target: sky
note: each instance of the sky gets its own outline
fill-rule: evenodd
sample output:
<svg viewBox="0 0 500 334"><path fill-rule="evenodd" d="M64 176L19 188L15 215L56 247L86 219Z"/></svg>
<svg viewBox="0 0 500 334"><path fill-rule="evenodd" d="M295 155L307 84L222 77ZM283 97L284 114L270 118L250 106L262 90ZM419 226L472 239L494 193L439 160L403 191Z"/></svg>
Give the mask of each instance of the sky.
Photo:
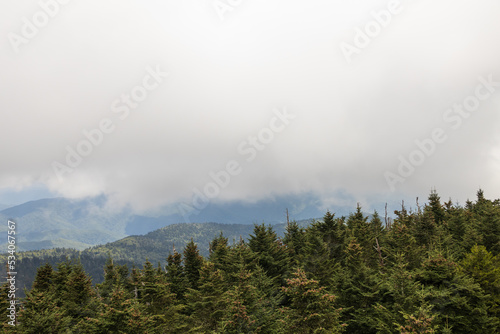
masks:
<svg viewBox="0 0 500 334"><path fill-rule="evenodd" d="M179 202L200 209L208 202L255 201L289 195L316 194L325 206L344 205L347 197L369 208L375 202L426 197L434 187L443 199L463 203L481 187L488 198L500 198L500 3L496 0L329 1L199 0L85 0L2 1L0 16L0 153L0 202L7 203L52 196L74 198L107 195L113 207L128 205L139 211Z"/></svg>

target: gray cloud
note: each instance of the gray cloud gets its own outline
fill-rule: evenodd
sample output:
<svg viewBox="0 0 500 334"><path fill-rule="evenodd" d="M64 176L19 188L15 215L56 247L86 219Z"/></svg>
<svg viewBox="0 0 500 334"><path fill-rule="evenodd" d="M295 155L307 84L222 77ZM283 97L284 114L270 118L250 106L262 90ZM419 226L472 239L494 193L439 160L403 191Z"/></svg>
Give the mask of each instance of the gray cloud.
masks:
<svg viewBox="0 0 500 334"><path fill-rule="evenodd" d="M213 181L208 173L224 170L229 161L239 161L243 172L235 176L213 201L252 200L280 194L315 192L323 195L326 203L343 202L334 192L341 190L366 203L376 199L423 196L434 186L446 197L462 201L473 196L480 185L493 197L498 196L500 151L499 128L500 88L455 130L442 119L446 110L475 92L479 77L491 75L500 82L500 21L500 5L493 0L465 1L401 1L403 10L348 64L340 48L341 42L352 43L358 29L374 19L369 12L387 9L388 0L347 5L345 1L243 2L221 20L208 1L135 1L123 3L117 0L104 3L96 1L69 2L26 44L19 45L19 52L15 53L7 37L10 32L21 34L23 16L29 19L41 9L37 2L9 4L0 16L1 53L0 100L2 104L0 189L27 189L44 185L55 193L70 197L109 194L116 203L128 203L140 209L180 201L190 202L194 191ZM449 138L391 193L383 174L398 169L399 155L406 156L416 149L415 141L429 138L434 128L443 128ZM60 180L52 168L54 160L64 165L68 146L73 149L86 138L83 132L98 128L102 119L110 119L114 127L80 164ZM113 110L113 102L143 83L148 66L170 73L123 121ZM284 108L297 117L272 139L250 162L237 148L269 126L275 108Z"/></svg>

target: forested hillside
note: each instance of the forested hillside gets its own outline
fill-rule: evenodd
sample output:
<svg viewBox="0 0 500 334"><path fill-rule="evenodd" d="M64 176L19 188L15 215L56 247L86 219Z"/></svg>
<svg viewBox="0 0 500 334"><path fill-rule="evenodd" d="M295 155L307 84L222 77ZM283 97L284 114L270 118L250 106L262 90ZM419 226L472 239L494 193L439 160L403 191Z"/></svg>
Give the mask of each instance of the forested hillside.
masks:
<svg viewBox="0 0 500 334"><path fill-rule="evenodd" d="M74 249L64 248L59 248L44 250L19 252L16 256L17 266L22 269L17 276L17 287L21 289L19 295L24 297L23 288L30 288L35 277L37 268L47 263L53 266L68 259L79 259L86 273L91 277L94 284L101 283L104 279L103 268L108 258L112 257L116 264L127 264L129 268L136 267L141 268L146 259L155 264L165 265L167 258L172 251L174 246L178 249L183 249L192 238L196 242L201 255L205 257L209 257L209 245L212 239L221 233L228 238L230 245L241 238L246 240L253 231L254 225L206 223L183 223L170 225L144 235L130 236L117 241L79 251ZM285 232L286 224L272 225L278 236L282 237ZM303 220L296 223L304 227L310 224L312 220ZM9 254L1 254L0 259L4 264ZM3 278L6 274L5 267L0 267L0 273Z"/></svg>
<svg viewBox="0 0 500 334"><path fill-rule="evenodd" d="M178 247L168 256L166 267L146 261L142 269L133 269L109 259L104 269L104 282L94 287L79 262L66 261L54 266L46 265L39 268L33 287L21 302L16 330L20 333L65 333L68 328L74 333L432 333L495 333L500 331L500 200L487 200L480 189L474 202L468 200L463 207L450 201L442 203L436 191L431 193L426 204L411 210L403 205L395 213L395 220L389 221L375 213L369 217L359 208L348 217L337 217L328 211L323 219L304 228L291 221L282 239L271 226L255 225L249 238L232 243L223 234L212 239L207 258L202 257L196 243L191 241L183 248ZM3 285L0 303L7 301L7 285ZM1 317L7 320L6 305L0 307ZM5 320L4 331L12 330Z"/></svg>

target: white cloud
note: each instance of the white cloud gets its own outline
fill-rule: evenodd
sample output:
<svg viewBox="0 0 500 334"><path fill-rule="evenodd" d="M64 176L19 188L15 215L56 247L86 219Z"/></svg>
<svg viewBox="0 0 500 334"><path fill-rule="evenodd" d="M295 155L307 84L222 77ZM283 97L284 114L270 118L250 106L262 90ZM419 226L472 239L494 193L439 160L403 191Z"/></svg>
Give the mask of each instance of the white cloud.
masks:
<svg viewBox="0 0 500 334"><path fill-rule="evenodd" d="M480 185L493 197L498 197L498 149L498 93L465 122L393 195L384 180L384 172L397 168L398 156L408 154L414 149L414 140L428 137L433 128L444 126L442 116L446 109L472 93L479 76L493 75L500 82L500 21L500 5L492 0L469 2L434 1L402 2L404 9L349 65L338 48L342 41L352 41L356 29L371 20L370 11L386 9L388 1L348 4L344 1L319 1L244 2L221 21L209 1L127 1L72 1L62 8L58 15L16 54L5 37L0 48L0 99L2 103L0 188L28 187L41 182L60 195L75 197L106 193L118 202L129 203L141 208L190 199L194 188L201 188L211 180L208 173L223 169L229 160L242 161L243 172L232 179L215 200L254 199L279 194L313 192L326 194L343 188L364 202L373 198L401 196L425 196L431 187L460 201L473 196ZM61 183L51 168L52 161L64 162L67 146L74 147L84 138L82 131L97 127L103 118L111 118L117 128ZM238 152L238 145L268 125L273 109L286 107L298 117L248 164ZM111 109L112 102L142 82L146 67L157 65L169 72L170 76L122 121ZM28 4L12 4L0 14L0 35L21 31L23 16L29 17L40 8L36 2ZM325 195L325 203L333 199Z"/></svg>

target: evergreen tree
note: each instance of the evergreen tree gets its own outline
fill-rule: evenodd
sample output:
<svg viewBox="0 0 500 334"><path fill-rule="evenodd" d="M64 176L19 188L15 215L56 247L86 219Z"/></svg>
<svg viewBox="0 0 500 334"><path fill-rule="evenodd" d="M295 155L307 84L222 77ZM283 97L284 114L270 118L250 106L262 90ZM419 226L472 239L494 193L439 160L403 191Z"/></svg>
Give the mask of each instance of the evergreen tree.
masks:
<svg viewBox="0 0 500 334"><path fill-rule="evenodd" d="M337 273L340 269L340 264L331 254L327 244L323 239L323 236L318 228L314 227L308 229L306 235L306 241L303 250L303 254L301 264L304 269L311 278L319 281L321 285L329 287L336 284Z"/></svg>
<svg viewBox="0 0 500 334"><path fill-rule="evenodd" d="M229 250L228 243L228 239L222 235L222 231L219 236L214 238L209 245L209 260L214 264L216 269L224 270L227 266L228 262L227 258Z"/></svg>
<svg viewBox="0 0 500 334"><path fill-rule="evenodd" d="M259 328L256 321L255 314L257 303L256 288L249 283L249 279L252 274L241 265L237 282L232 288L225 292L227 307L221 320L220 325L220 331L223 333L255 333Z"/></svg>
<svg viewBox="0 0 500 334"><path fill-rule="evenodd" d="M376 245L375 239L379 231L374 234L374 230L376 227L376 221L372 224L368 221L368 217L363 214L359 205L358 205L355 213L350 215L347 220L347 228L345 241L355 239L357 244L360 246L360 256L365 263L371 263L376 262L377 254L374 249L375 243Z"/></svg>
<svg viewBox="0 0 500 334"><path fill-rule="evenodd" d="M440 201L440 198L435 189L434 188L428 198L429 202L429 204L425 207L432 213L434 220L434 222L438 225L442 223L445 217L445 211Z"/></svg>
<svg viewBox="0 0 500 334"><path fill-rule="evenodd" d="M293 274L293 278L287 280L287 286L283 287L283 291L290 300L290 306L283 310L285 316L288 321L284 324L288 333L343 333L345 325L340 322L340 317L341 309L335 307L335 296L326 292L324 287L319 286L317 281L308 279L304 271L298 268Z"/></svg>
<svg viewBox="0 0 500 334"><path fill-rule="evenodd" d="M257 264L263 268L267 275L273 279L276 279L278 283L284 278L288 271L288 252L285 245L277 239L277 235L271 226L266 227L264 224L256 225L254 227L253 235L250 235L249 244L250 249L254 252L254 259Z"/></svg>
<svg viewBox="0 0 500 334"><path fill-rule="evenodd" d="M58 270L52 273L53 283L49 285L43 284L42 277L48 277L47 274L51 272L48 266L41 267L37 275L38 279L33 289L26 293L26 298L23 302L23 310L19 313L21 325L19 328L21 332L60 333L65 333L71 329L73 329L84 319L95 316L99 303L97 299L89 277L83 270L81 263L74 264L67 260L58 265Z"/></svg>
<svg viewBox="0 0 500 334"><path fill-rule="evenodd" d="M134 267L130 273L126 265L118 265L109 257L106 263L98 262L102 283L93 288L90 276L85 272L81 261L64 260L59 262L29 260L31 255L19 255L26 267L38 265L32 288L21 301L22 306L18 311L18 325L14 330L4 323L0 332L39 333L296 333L391 333L497 333L500 329L500 200L487 200L479 189L476 202L467 201L464 207L450 201L442 203L436 192L431 192L428 204L421 209L417 202L417 211L407 211L403 204L393 222L384 226L376 211L370 219L364 215L360 206L346 220L327 212L322 219L302 229L296 222L288 223L283 243L271 226L256 225L248 243L241 239L230 246L222 233L210 242L208 260L202 258L193 239L186 245L182 256L174 249L167 259L167 265L155 267L147 260L140 270ZM0 285L2 313L7 320L9 284ZM62 252L78 259L79 252ZM21 273L15 281L21 283L24 278ZM292 278L288 277L291 268L296 268Z"/></svg>
<svg viewBox="0 0 500 334"><path fill-rule="evenodd" d="M484 292L489 295L487 302L489 308L489 312L495 316L500 321L500 260L498 256L494 256L483 246L477 246L476 244L460 263L460 271L473 278L475 282L479 284Z"/></svg>
<svg viewBox="0 0 500 334"><path fill-rule="evenodd" d="M407 212L403 204L401 211L395 211L396 217L386 235L385 242L386 253L390 261L394 263L396 261L395 256L399 253L404 255L408 265L408 269L412 270L420 267L423 256L425 252L425 247L418 244L416 240L414 225L415 218L415 214Z"/></svg>
<svg viewBox="0 0 500 334"><path fill-rule="evenodd" d="M300 227L299 226L296 221L292 221L287 225L284 237L283 242L290 251L291 257L297 265L300 261L303 254L303 249L305 245L305 232L304 228Z"/></svg>
<svg viewBox="0 0 500 334"><path fill-rule="evenodd" d="M189 284L189 287L193 289L197 289L199 285L200 274L200 270L202 266L203 262L203 257L199 253L198 246L194 243L192 237L191 240L186 246L183 253L184 257L183 262L184 260L184 269L187 280Z"/></svg>
<svg viewBox="0 0 500 334"><path fill-rule="evenodd" d="M434 324L435 315L432 315L432 312L429 307L420 306L418 310L413 314L402 313L405 319L405 324L398 327L401 334L421 334L428 334L437 333L438 326ZM450 333L449 328L445 328L442 333Z"/></svg>
<svg viewBox="0 0 500 334"><path fill-rule="evenodd" d="M224 280L221 269L216 269L214 263L208 262L203 264L200 274L200 283L199 290L189 289L186 296L188 312L190 315L190 332L197 333L207 333L217 331L221 320L227 307L227 301L223 294L227 291L227 286Z"/></svg>
<svg viewBox="0 0 500 334"><path fill-rule="evenodd" d="M323 222L315 222L312 226L312 230L318 231L321 236L323 240L328 248L332 258L336 258L336 261L340 261L344 258L344 254L345 230L346 227L343 218L337 219L336 220L335 215L327 211L323 218Z"/></svg>
<svg viewBox="0 0 500 334"><path fill-rule="evenodd" d="M44 266L37 269L36 275L33 283L32 287L40 292L49 291L53 282L54 272L52 267L50 264L46 262Z"/></svg>
<svg viewBox="0 0 500 334"><path fill-rule="evenodd" d="M248 280L248 284L255 288L251 313L256 321L256 325L260 333L268 333L272 334L280 332L281 327L280 324L281 315L280 306L284 304L285 297L281 289L276 288L272 280L268 277L260 266L258 266L250 272L252 273Z"/></svg>
<svg viewBox="0 0 500 334"><path fill-rule="evenodd" d="M129 273L126 265L115 265L112 258L109 257L106 262L104 269L104 281L100 284L96 285L100 297L104 298L106 303L111 294L114 290L116 286L122 286L126 288L130 288L128 281L128 277Z"/></svg>
<svg viewBox="0 0 500 334"><path fill-rule="evenodd" d="M72 324L75 324L84 318L93 316L98 302L96 298L95 290L92 286L91 278L84 271L81 263L78 263L72 266L71 271L67 278L66 284L66 290L63 290L61 294L62 307L66 309L68 313L73 319Z"/></svg>
<svg viewBox="0 0 500 334"><path fill-rule="evenodd" d="M229 248L227 255L227 265L223 272L225 276L226 281L231 285L238 282L240 278L241 270L253 270L256 265L254 257L254 254L249 247L247 243L241 240Z"/></svg>
<svg viewBox="0 0 500 334"><path fill-rule="evenodd" d="M417 280L425 285L427 292L426 299L432 307L432 312L436 317L437 324L442 328L448 327L455 333L468 333L470 328L474 328L479 332L490 333L493 329L495 325L495 320L488 315L487 298L480 286L470 278L464 275L459 271L455 262L447 258L437 250L434 250L429 253L417 275Z"/></svg>
<svg viewBox="0 0 500 334"><path fill-rule="evenodd" d="M363 249L354 236L348 238L348 244L345 251L346 255L345 263L338 275L337 281L339 282L337 289L339 298L338 301L345 309L343 316L348 325L348 329L349 333L361 333L366 334L375 332L370 326L369 320L373 313L373 307L380 299L380 282L376 276L378 268L370 268L365 259Z"/></svg>
<svg viewBox="0 0 500 334"><path fill-rule="evenodd" d="M416 272L408 270L408 262L403 254L397 253L394 258L394 262L388 262L386 265L386 271L378 276L381 292L380 294L381 298L373 307L373 314L367 319L371 329L375 330L379 333L399 333L409 324L407 317L415 316L416 313L421 321L420 315L422 314L421 307L427 310L430 306L425 300L427 295L422 284L417 281Z"/></svg>
<svg viewBox="0 0 500 334"><path fill-rule="evenodd" d="M435 235L438 228L438 225L436 221L436 217L429 207L425 207L424 212L415 215L414 223L414 227L415 231L414 234L417 244L425 248L429 247Z"/></svg>
<svg viewBox="0 0 500 334"><path fill-rule="evenodd" d="M34 289L26 293L26 297L23 301L23 306L18 315L18 322L17 331L20 333L37 333L42 334L65 333L71 333L70 328L72 322L72 318L68 313L65 308L61 306L57 299L51 293L36 291L38 290Z"/></svg>
<svg viewBox="0 0 500 334"><path fill-rule="evenodd" d="M474 213L474 217L479 221L479 231L481 235L483 245L495 255L500 254L500 206L498 201L493 202L493 201L485 199L483 191L479 190L477 194L477 201L473 206L472 212Z"/></svg>
<svg viewBox="0 0 500 334"><path fill-rule="evenodd" d="M99 310L99 317L87 318L81 321L78 325L79 332L84 333L108 333L113 334L132 333L136 334L143 333L154 333L156 329L154 319L146 314L145 306L140 304L138 300L128 298L127 294L123 287L116 285L110 295L109 304L102 305Z"/></svg>
<svg viewBox="0 0 500 334"><path fill-rule="evenodd" d="M175 247L173 250L173 254L169 254L167 259L166 274L166 281L171 285L171 290L176 296L177 300L184 301L184 295L187 289L189 283L184 271L184 267L182 265L182 255L175 250Z"/></svg>

